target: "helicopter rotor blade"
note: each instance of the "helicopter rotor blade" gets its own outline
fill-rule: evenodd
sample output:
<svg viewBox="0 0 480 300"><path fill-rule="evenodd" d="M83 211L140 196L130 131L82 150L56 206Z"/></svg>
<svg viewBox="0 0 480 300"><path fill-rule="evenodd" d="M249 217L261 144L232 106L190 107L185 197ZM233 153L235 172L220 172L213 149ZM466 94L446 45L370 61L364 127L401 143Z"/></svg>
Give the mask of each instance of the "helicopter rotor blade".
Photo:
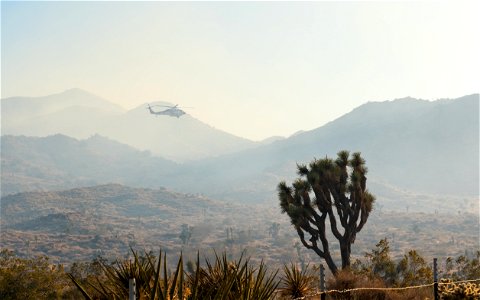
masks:
<svg viewBox="0 0 480 300"><path fill-rule="evenodd" d="M164 107L171 108L175 108L175 106L161 105L152 105L152 107Z"/></svg>
<svg viewBox="0 0 480 300"><path fill-rule="evenodd" d="M178 104L177 104L173 106L169 105L147 105L150 107L163 107L171 109L179 109L188 108L190 109L194 107L188 107L178 106Z"/></svg>

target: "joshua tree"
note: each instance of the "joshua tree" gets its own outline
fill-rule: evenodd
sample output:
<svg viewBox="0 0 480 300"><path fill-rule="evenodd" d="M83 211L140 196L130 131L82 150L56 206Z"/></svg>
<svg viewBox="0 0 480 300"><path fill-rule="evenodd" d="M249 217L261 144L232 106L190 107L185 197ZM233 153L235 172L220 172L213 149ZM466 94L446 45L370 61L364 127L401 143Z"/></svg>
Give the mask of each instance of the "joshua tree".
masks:
<svg viewBox="0 0 480 300"><path fill-rule="evenodd" d="M280 224L275 222L274 223L273 222L269 228L269 235L273 237L275 239L277 239L279 232L280 228Z"/></svg>
<svg viewBox="0 0 480 300"><path fill-rule="evenodd" d="M226 241L228 245L233 245L234 241L233 232L233 228L231 227L227 227L226 230L227 235L227 239Z"/></svg>
<svg viewBox="0 0 480 300"><path fill-rule="evenodd" d="M187 245L190 240L192 235L192 231L193 227L192 227L187 224L182 224L182 230L179 236L179 237L182 241L183 246L184 245Z"/></svg>
<svg viewBox="0 0 480 300"><path fill-rule="evenodd" d="M324 259L333 274L337 274L338 268L333 259L330 250L326 232L327 218L330 224L330 228L333 235L339 242L341 255L342 269L350 266L351 244L355 242L356 235L364 226L372 209L375 197L366 190L366 172L365 161L359 153L353 153L350 159L349 151L340 151L335 161L328 158L313 161L308 165L297 165L300 177L290 187L284 182L280 182L278 186L278 192L282 213L287 213L300 238L302 245L312 250L319 256ZM344 228L339 230L339 225Z"/></svg>

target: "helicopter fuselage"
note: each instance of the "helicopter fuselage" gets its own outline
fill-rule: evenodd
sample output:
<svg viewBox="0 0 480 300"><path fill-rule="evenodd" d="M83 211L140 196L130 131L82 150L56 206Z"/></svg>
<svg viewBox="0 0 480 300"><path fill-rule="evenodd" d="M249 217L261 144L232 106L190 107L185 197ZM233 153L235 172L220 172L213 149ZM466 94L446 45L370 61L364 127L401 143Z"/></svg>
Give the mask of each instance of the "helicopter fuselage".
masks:
<svg viewBox="0 0 480 300"><path fill-rule="evenodd" d="M178 108L174 107L161 111L155 111L150 107L148 107L150 113L158 116L159 115L166 115L179 118L181 116L187 113L184 112L184 111Z"/></svg>

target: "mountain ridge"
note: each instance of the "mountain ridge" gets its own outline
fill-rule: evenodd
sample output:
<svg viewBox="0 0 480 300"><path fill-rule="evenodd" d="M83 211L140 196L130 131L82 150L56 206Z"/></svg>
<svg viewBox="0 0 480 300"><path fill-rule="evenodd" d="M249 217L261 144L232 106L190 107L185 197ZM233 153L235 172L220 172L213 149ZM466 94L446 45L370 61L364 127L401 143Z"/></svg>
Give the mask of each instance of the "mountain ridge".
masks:
<svg viewBox="0 0 480 300"><path fill-rule="evenodd" d="M402 101L367 103L336 119L320 127L268 145L221 157L215 161L209 160L198 163L206 169L213 168L220 171L222 165L230 165L232 169L254 163L258 174L263 170L269 169L269 173L292 178L295 174L295 163L307 163L319 155L335 157L337 152L343 149L362 152L370 169L370 176L389 179L395 185L427 192L446 193L457 193L463 189L455 186L463 186L469 195L478 195L478 183L479 123L479 94L475 94L453 99L434 101L407 101L411 104L421 104L421 109L412 111L408 114L400 113L405 110ZM459 162L461 167L453 166L450 171L454 171L455 176L449 175L439 166L442 159ZM436 185L427 177L440 177L436 174L444 175ZM422 164L426 172L420 172L421 168L417 168L414 162ZM388 165L392 158L402 160L398 163ZM377 108L389 108L386 114ZM472 178L462 183L462 177ZM419 174L423 178L415 184ZM428 182L428 186L423 191L422 186ZM232 181L238 180L234 172ZM289 176L285 171L290 169ZM218 179L225 177L219 174ZM401 107L400 111L395 107Z"/></svg>
<svg viewBox="0 0 480 300"><path fill-rule="evenodd" d="M79 139L83 139L95 134L103 135L134 147L140 150L148 150L157 155L176 161L184 161L198 159L230 153L257 146L258 143L231 134L215 128L188 115L178 119L167 116L156 117L148 112L146 103L138 106L130 110L126 110L108 101L89 92L79 89L71 89L61 93L40 97L12 97L1 100L2 110L2 135L9 135L46 136L57 134L64 134Z"/></svg>
<svg viewBox="0 0 480 300"><path fill-rule="evenodd" d="M39 170L49 170L55 174L46 177L51 181L47 187L62 187L62 182L70 187L78 180L87 178L91 184L104 183L108 180L135 186L164 186L185 192L204 193L214 198L255 202L275 199L275 188L280 180L291 180L295 177L296 163L309 163L314 157L325 156L334 157L339 150L361 151L370 171L368 177L376 181L419 192L431 194L478 195L478 168L479 138L478 93L456 99L436 102L407 100L409 106L419 104L421 109L405 109L403 101L366 104L321 127L264 145L225 155L177 164L171 162L167 163L147 152L129 150L134 156L117 156L107 165L104 160L110 161L109 155L99 152L97 157L81 153L82 160L75 156L71 145L66 148L50 149L39 148L31 144L25 144L15 137L2 138L2 179L3 191L19 191L28 186L42 187L42 178L32 176L28 177L34 184L21 183L29 168L45 162L35 160L39 153L13 155L18 152L15 148L46 151L49 157L57 155L56 151L68 158L54 166L44 166ZM81 160L74 164L78 169L63 165L75 160ZM81 142L64 141L70 143L81 145ZM118 146L105 147L110 151ZM67 178L58 174L71 174Z"/></svg>

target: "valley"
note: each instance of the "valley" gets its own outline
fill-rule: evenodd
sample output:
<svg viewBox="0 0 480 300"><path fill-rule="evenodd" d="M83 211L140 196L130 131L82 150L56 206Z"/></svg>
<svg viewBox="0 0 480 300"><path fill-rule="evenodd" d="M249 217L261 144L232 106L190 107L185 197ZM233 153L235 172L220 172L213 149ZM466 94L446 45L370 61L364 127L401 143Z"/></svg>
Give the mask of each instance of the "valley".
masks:
<svg viewBox="0 0 480 300"><path fill-rule="evenodd" d="M318 257L298 244L299 240L287 216L280 213L276 187L280 181L292 182L296 176L297 164L305 164L320 156L334 157L340 149L361 150L369 169L367 187L377 198L371 216L352 248L354 258L360 258L381 239L386 237L390 240L393 255L400 259L409 249L417 249L428 258L456 256L479 248L479 214L478 191L479 173L478 94L432 102L410 98L368 103L317 129L300 132L288 138L273 138L261 143L245 143L235 146L227 140L242 142L234 137L217 138L221 133L188 116L177 119L151 119L143 107L127 112L81 90L72 90L39 99L2 99L2 131L1 144L1 239L3 247L13 249L21 256L48 255L54 262L63 263L90 260L98 256L113 258L127 256L130 247L140 250L156 251L160 248L173 255L183 252L191 260L198 251L207 256L223 251L236 256L245 251L256 261L264 260L277 267L290 260L316 263ZM109 116L97 114L92 127L86 127L86 135L69 132L61 120L68 120L78 105L108 112ZM129 126L122 139L95 123L103 118L124 118L123 125ZM51 114L50 123L41 125L36 122ZM333 244L334 257L339 258L338 245ZM172 126L181 131L174 133L164 131ZM135 144L135 139L156 144ZM181 156L166 155L168 151ZM146 129L145 134L134 133Z"/></svg>
<svg viewBox="0 0 480 300"><path fill-rule="evenodd" d="M41 255L48 255L52 262L68 264L77 261L88 261L98 256L111 259L128 256L129 248L157 252L160 248L172 257L183 251L187 258L194 260L197 250L204 256L212 256L214 252L228 251L229 255L235 256L246 250L254 262L263 260L270 265L280 267L285 262L303 260L314 264L319 262L314 253L296 245L299 240L286 215L282 215L277 202L247 205L208 199L201 195L183 194L163 189L132 188L116 184L74 189L58 192L33 192L11 195L2 198L1 226L3 247L15 250L18 255L26 257ZM403 210L387 210L380 200L364 229L353 246L353 257L360 258L381 239L387 237L391 244L392 255L398 259L411 249L418 249L426 258L456 256L478 249L478 209L478 204L471 210L456 210L452 213L438 212L427 213ZM189 238L181 240L182 228L188 228ZM338 258L338 244L332 242L332 247ZM278 224L278 231L270 231L274 223ZM475 205L473 198L469 205Z"/></svg>

